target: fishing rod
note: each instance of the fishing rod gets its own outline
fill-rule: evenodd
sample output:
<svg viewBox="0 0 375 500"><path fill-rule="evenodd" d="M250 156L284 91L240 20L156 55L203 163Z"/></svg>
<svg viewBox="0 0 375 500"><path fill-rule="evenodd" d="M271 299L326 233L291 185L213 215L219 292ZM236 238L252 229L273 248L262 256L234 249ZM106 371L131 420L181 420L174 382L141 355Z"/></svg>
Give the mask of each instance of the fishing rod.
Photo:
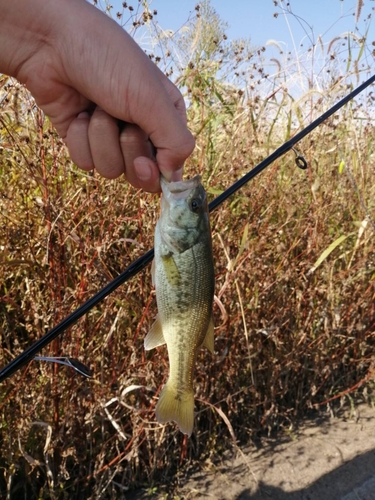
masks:
<svg viewBox="0 0 375 500"><path fill-rule="evenodd" d="M0 371L0 383L12 375L35 357L40 351L68 328L74 324L83 316L121 285L144 269L154 256L154 249L151 249L136 260L118 276L96 294L39 339ZM286 142L260 163L212 201L209 205L210 213L214 210L247 183L277 159L289 151L294 149L295 145L328 118L346 104L370 85L375 82L375 74L351 92L292 138ZM303 157L297 154L295 161L298 167L303 169L307 168L307 164Z"/></svg>

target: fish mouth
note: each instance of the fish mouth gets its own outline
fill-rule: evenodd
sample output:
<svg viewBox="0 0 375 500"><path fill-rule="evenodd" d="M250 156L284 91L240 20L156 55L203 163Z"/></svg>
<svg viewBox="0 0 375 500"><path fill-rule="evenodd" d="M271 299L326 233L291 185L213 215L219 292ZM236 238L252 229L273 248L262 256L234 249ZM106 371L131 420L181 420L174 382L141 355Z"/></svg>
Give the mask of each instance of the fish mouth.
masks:
<svg viewBox="0 0 375 500"><path fill-rule="evenodd" d="M196 187L201 184L201 175L197 175L192 178L185 180L173 182L169 182L165 180L165 179L162 175L160 179L163 194L169 193L178 195L183 193L187 191L191 192L190 191Z"/></svg>

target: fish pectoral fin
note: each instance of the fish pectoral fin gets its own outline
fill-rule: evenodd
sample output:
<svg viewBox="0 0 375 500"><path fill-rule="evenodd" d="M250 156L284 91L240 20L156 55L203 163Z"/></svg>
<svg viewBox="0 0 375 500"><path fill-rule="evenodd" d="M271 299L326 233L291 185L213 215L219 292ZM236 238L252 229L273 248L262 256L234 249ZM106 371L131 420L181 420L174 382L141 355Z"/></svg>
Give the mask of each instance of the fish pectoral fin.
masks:
<svg viewBox="0 0 375 500"><path fill-rule="evenodd" d="M155 286L155 259L153 259L151 267L151 271L152 285Z"/></svg>
<svg viewBox="0 0 375 500"><path fill-rule="evenodd" d="M173 255L169 255L162 258L162 259L165 275L169 284L174 287L176 287L180 285L181 277L175 261L173 257Z"/></svg>
<svg viewBox="0 0 375 500"><path fill-rule="evenodd" d="M214 325L212 316L211 316L208 329L202 345L203 346L207 347L207 348L213 355L214 351Z"/></svg>
<svg viewBox="0 0 375 500"><path fill-rule="evenodd" d="M159 315L157 315L156 318L144 340L144 346L145 350L150 350L158 346L164 345L166 342L163 334L162 327Z"/></svg>

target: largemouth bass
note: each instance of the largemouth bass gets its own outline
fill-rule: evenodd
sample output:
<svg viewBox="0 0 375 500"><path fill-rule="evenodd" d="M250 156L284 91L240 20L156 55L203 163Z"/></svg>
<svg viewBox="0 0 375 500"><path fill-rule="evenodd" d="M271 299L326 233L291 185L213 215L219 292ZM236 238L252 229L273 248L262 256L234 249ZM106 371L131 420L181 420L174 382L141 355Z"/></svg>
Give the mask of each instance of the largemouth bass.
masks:
<svg viewBox="0 0 375 500"><path fill-rule="evenodd" d="M214 348L214 327L212 317L212 310L214 291L214 273L210 227L206 195L199 175L189 180L169 183L162 178L161 183L162 191L161 214L156 226L155 235L155 254L152 271L156 294L158 310L158 315L144 341L145 349L149 350L166 343L168 352L170 367L169 378L160 395L156 410L156 418L162 424L173 420L184 434L191 435L194 423L194 401L193 376L196 357L201 346L206 346L212 353Z"/></svg>

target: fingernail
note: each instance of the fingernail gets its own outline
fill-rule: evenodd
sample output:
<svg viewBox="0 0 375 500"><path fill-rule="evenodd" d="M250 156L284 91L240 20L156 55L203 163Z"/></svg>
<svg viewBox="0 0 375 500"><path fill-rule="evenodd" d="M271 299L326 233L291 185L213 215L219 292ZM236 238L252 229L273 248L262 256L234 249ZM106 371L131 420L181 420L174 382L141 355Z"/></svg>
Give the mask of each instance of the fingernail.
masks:
<svg viewBox="0 0 375 500"><path fill-rule="evenodd" d="M150 166L147 159L138 158L136 163L134 165L135 171L137 176L139 180L143 181L147 181L151 179L152 173Z"/></svg>
<svg viewBox="0 0 375 500"><path fill-rule="evenodd" d="M85 111L84 112L80 112L77 116L77 118L82 119L90 118L89 117L89 113Z"/></svg>
<svg viewBox="0 0 375 500"><path fill-rule="evenodd" d="M182 180L183 168L182 166L180 169L173 172L172 172L171 176L171 180L172 182L176 182Z"/></svg>

